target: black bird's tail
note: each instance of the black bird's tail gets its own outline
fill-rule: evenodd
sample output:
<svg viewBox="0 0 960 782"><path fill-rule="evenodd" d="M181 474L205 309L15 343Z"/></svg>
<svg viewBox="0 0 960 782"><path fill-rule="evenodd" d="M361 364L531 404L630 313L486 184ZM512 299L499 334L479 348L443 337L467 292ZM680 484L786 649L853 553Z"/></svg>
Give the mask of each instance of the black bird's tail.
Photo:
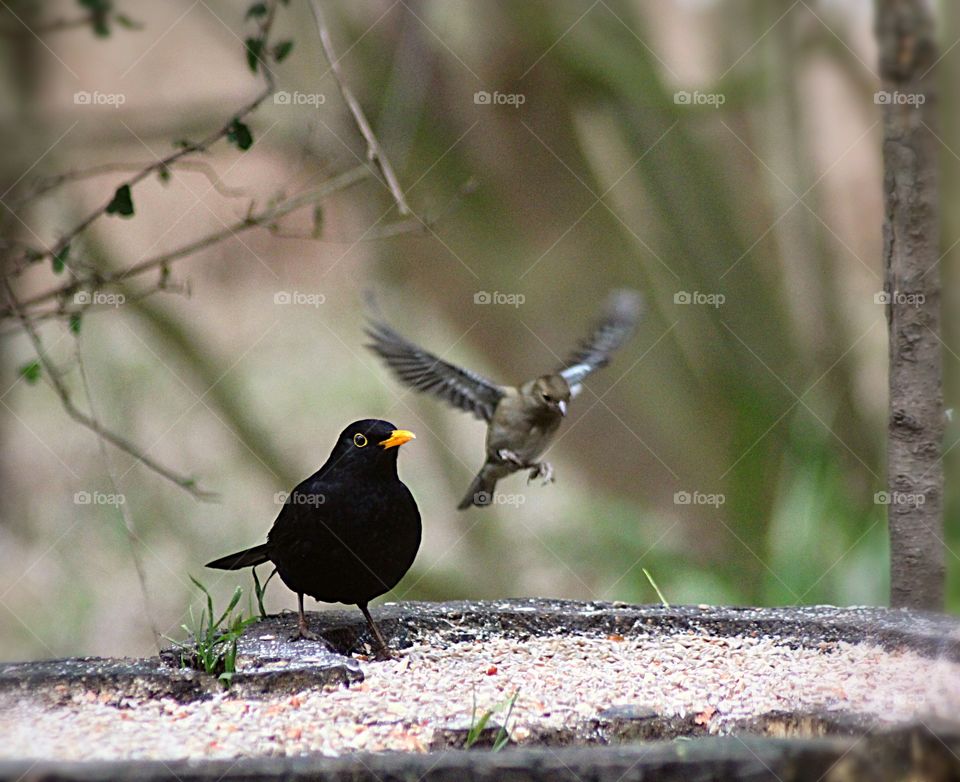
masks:
<svg viewBox="0 0 960 782"><path fill-rule="evenodd" d="M238 570L247 567L252 567L269 561L269 544L265 543L209 562L204 566L212 568L226 570Z"/></svg>
<svg viewBox="0 0 960 782"><path fill-rule="evenodd" d="M480 471L471 483L467 493L458 506L458 510L463 510L471 506L486 507L492 503L497 482L506 473L498 466L488 462L484 464Z"/></svg>

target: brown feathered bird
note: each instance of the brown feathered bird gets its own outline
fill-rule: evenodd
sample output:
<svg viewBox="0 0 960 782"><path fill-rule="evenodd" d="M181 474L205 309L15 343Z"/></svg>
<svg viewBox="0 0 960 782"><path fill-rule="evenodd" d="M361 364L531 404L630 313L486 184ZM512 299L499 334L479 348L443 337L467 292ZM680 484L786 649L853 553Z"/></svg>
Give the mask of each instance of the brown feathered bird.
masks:
<svg viewBox="0 0 960 782"><path fill-rule="evenodd" d="M483 507L492 503L497 482L515 471L530 470L528 481L540 477L546 483L554 479L550 463L538 460L558 430L571 399L577 396L586 377L609 362L612 353L624 343L634 331L642 311L642 296L634 290L614 290L607 298L600 317L590 334L557 369L515 387L499 385L476 373L450 363L409 341L384 322L375 310L366 333L373 341L367 346L380 356L402 382L419 391L431 393L487 422L486 460L457 508Z"/></svg>

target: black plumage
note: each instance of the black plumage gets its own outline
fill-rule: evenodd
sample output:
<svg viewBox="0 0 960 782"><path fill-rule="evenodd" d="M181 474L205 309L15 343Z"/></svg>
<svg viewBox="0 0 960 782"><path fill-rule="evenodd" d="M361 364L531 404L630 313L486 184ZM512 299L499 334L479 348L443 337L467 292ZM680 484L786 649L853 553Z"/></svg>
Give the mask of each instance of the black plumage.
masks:
<svg viewBox="0 0 960 782"><path fill-rule="evenodd" d="M290 493L268 535L266 543L212 561L206 566L231 571L272 561L281 580L298 595L298 637L316 639L308 629L303 608L304 593L322 602L355 604L361 609L377 642L379 656L389 655L385 642L369 612L368 602L394 588L413 563L421 541L421 519L415 500L397 473L397 447L412 438L414 434L381 420L368 419L356 422L344 429L325 464Z"/></svg>

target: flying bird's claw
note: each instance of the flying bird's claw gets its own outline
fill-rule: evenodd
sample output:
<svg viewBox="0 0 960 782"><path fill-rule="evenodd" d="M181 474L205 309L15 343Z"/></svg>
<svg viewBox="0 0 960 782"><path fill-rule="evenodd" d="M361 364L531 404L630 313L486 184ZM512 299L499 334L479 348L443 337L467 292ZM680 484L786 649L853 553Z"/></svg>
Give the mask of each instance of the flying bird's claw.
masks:
<svg viewBox="0 0 960 782"><path fill-rule="evenodd" d="M542 485L546 485L555 481L552 465L548 462L540 462L533 465L528 475L528 483L538 478L542 478Z"/></svg>
<svg viewBox="0 0 960 782"><path fill-rule="evenodd" d="M526 466L517 454L507 449L500 449L497 453L498 456L503 462L507 462L514 465L519 469L526 467Z"/></svg>

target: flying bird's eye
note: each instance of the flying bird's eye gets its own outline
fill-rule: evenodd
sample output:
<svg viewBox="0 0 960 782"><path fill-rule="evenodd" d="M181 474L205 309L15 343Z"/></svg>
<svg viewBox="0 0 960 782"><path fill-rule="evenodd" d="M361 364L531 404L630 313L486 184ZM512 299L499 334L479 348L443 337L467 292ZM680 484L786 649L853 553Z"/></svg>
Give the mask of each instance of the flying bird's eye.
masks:
<svg viewBox="0 0 960 782"><path fill-rule="evenodd" d="M367 445L367 439L364 434L360 433L356 433L353 438L354 445L361 448Z"/></svg>

